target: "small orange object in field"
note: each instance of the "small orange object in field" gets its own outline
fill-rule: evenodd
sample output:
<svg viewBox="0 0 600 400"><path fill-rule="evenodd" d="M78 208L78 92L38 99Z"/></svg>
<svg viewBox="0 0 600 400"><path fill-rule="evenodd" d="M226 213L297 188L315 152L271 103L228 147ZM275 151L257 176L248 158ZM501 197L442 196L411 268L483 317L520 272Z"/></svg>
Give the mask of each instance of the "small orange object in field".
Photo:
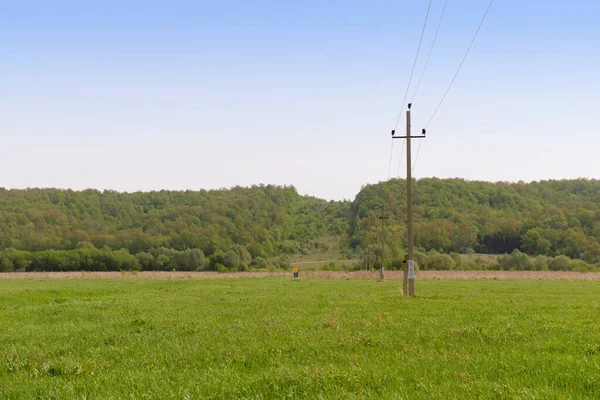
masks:
<svg viewBox="0 0 600 400"><path fill-rule="evenodd" d="M292 270L294 278L298 278L299 274L299 268L293 268L293 270Z"/></svg>

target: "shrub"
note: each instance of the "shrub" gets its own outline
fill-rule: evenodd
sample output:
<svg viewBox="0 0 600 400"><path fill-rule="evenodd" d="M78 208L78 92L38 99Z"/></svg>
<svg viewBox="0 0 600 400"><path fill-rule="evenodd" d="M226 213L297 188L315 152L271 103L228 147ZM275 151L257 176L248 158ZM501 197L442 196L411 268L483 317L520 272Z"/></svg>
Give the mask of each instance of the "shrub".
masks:
<svg viewBox="0 0 600 400"><path fill-rule="evenodd" d="M230 272L228 268L224 265L219 263L215 265L215 268L217 272L222 273Z"/></svg>
<svg viewBox="0 0 600 400"><path fill-rule="evenodd" d="M14 270L14 265L12 261L7 257L3 257L0 261L0 272L13 272Z"/></svg>
<svg viewBox="0 0 600 400"><path fill-rule="evenodd" d="M534 262L528 255L521 252L516 248L510 255L506 254L498 258L498 261L504 271L509 271L507 270L528 271L534 269Z"/></svg>
<svg viewBox="0 0 600 400"><path fill-rule="evenodd" d="M455 269L456 264L452 257L446 254L441 254L437 252L432 252L425 258L425 263L421 264L422 269L435 270L451 270Z"/></svg>
<svg viewBox="0 0 600 400"><path fill-rule="evenodd" d="M326 264L321 267L322 270L327 271L340 271L342 270L342 266L332 261L328 264Z"/></svg>
<svg viewBox="0 0 600 400"><path fill-rule="evenodd" d="M154 258L152 254L144 252L136 253L136 257L140 265L143 270L152 270L154 266Z"/></svg>
<svg viewBox="0 0 600 400"><path fill-rule="evenodd" d="M390 268L390 270L403 270L404 266L404 262L403 258L395 258L397 259L393 259Z"/></svg>
<svg viewBox="0 0 600 400"><path fill-rule="evenodd" d="M534 260L534 270L539 271L547 271L549 267L548 266L549 258L545 256L536 256Z"/></svg>
<svg viewBox="0 0 600 400"><path fill-rule="evenodd" d="M548 266L549 270L554 271L568 271L570 268L570 264L571 260L567 257L563 255L560 255L549 260L548 262Z"/></svg>
<svg viewBox="0 0 600 400"><path fill-rule="evenodd" d="M570 269L571 271L582 272L590 272L596 270L595 266L584 261L585 260L576 259L570 261Z"/></svg>
<svg viewBox="0 0 600 400"><path fill-rule="evenodd" d="M450 255L450 256L454 261L456 269L462 269L462 268L464 265L465 264L463 258L460 254L453 252Z"/></svg>
<svg viewBox="0 0 600 400"><path fill-rule="evenodd" d="M252 267L261 269L266 268L267 268L268 264L267 260L261 257L257 257L252 261L251 265Z"/></svg>

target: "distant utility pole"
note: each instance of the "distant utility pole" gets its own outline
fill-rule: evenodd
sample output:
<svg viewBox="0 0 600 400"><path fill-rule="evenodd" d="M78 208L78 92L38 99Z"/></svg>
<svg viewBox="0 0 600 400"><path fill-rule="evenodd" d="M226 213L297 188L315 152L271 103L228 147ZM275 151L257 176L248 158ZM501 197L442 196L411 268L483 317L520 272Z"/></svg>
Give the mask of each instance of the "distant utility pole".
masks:
<svg viewBox="0 0 600 400"><path fill-rule="evenodd" d="M406 138L407 162L407 223L408 245L408 254L405 261L403 275L403 296L409 295L414 297L414 249L413 226L412 192L412 171L411 148L411 138L419 139L424 138L426 133L425 129L422 130L422 135L418 136L411 136L411 110L412 103L409 103L407 112L406 113L406 136L395 136L395 130L392 130L392 138Z"/></svg>
<svg viewBox="0 0 600 400"><path fill-rule="evenodd" d="M380 272L380 279L384 281L384 262L385 240L385 220L390 218L386 216L385 215L385 210L384 205L382 205L381 214L378 218L379 219L380 219L382 223L381 242L382 243L381 256L382 260Z"/></svg>
<svg viewBox="0 0 600 400"><path fill-rule="evenodd" d="M370 224L371 222L369 217L368 220L368 224L366 229L365 227L365 240L366 244L365 255L365 263L366 271L370 271L370 265L369 263L370 259L370 255L371 243L369 232Z"/></svg>

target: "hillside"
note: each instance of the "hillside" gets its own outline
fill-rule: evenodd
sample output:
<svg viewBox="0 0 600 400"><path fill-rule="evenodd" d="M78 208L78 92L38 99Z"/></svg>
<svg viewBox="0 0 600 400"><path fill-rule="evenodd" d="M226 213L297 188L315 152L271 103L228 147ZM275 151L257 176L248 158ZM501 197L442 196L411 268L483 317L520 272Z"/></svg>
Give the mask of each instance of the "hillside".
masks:
<svg viewBox="0 0 600 400"><path fill-rule="evenodd" d="M572 258L580 258L593 263L600 262L600 181L580 179L519 183L465 181L461 179L444 179L428 178L419 180L414 187L415 233L415 246L424 250L436 250L443 252L509 253L516 249L532 255L565 255ZM351 206L349 240L351 246L358 249L365 249L380 239L380 223L376 218L383 203L391 217L387 224L387 250L397 256L406 245L406 181L397 179L364 187Z"/></svg>
<svg viewBox="0 0 600 400"><path fill-rule="evenodd" d="M175 257L171 252L198 249L206 256L225 254L233 249L248 264L250 259L266 258L281 254L296 253L315 244L313 240L325 235L342 235L347 231L349 202L331 202L298 194L295 188L259 185L248 188L237 187L229 190L173 191L126 193L93 190L77 191L52 189L0 190L0 249L34 252L55 250L94 249L115 250L126 249L128 253L153 252L153 258ZM159 269L178 267L177 261L160 264ZM230 262L237 267L240 262Z"/></svg>
<svg viewBox="0 0 600 400"><path fill-rule="evenodd" d="M359 257L362 264L378 265L381 255L381 223L378 217L383 204L390 218L386 223L386 261L397 262L406 250L406 196L404 180L393 180L365 186L352 203L328 201L298 194L294 187L265 185L206 191L170 191L126 193L93 190L77 191L52 189L0 190L0 270L7 271L22 268L41 270L180 269L231 270L286 266L290 255L297 260L318 262L343 257L337 249L342 246L344 258ZM600 181L580 179L523 183L487 182L429 178L419 180L414 187L416 250L444 253L510 253L517 249L529 255L565 256L592 264L600 264Z"/></svg>

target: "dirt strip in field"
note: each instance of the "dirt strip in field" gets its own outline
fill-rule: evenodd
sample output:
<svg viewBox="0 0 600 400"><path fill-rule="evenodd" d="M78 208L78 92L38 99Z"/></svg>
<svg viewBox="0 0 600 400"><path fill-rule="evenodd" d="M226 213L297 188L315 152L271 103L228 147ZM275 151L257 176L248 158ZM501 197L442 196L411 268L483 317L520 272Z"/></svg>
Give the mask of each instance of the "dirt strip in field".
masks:
<svg viewBox="0 0 600 400"><path fill-rule="evenodd" d="M124 272L38 272L0 273L0 279L10 280L21 279L216 279L239 278L256 278L276 276L292 276L292 272L247 272L227 273L205 272L187 272L179 271L175 272L159 271L141 271L136 273ZM415 279L475 280L581 280L600 281L600 272L581 273L577 272L529 271L418 271ZM355 272L333 271L307 271L300 273L300 279L312 278L331 279L378 279L378 272L359 271ZM385 278L397 280L402 279L402 271L390 271L385 273Z"/></svg>

